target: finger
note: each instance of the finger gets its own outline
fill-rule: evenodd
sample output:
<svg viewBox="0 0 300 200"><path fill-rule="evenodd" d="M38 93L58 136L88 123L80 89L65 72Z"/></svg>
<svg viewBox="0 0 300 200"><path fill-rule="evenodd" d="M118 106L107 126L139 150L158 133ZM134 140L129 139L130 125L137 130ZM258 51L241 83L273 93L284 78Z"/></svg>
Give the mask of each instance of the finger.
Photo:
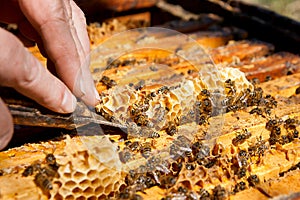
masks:
<svg viewBox="0 0 300 200"><path fill-rule="evenodd" d="M90 73L88 70L89 63L84 61L86 56L86 43L87 37L82 37L82 32L78 33L77 30L84 30L82 29L75 28L75 23L78 27L78 22L73 21L73 19L79 19L74 15L70 1L58 0L55 1L51 0L20 0L20 7L29 21L41 36L47 54L55 64L57 73L59 76L74 93L77 96L82 98L88 105L94 105L98 102L99 96L96 90Z"/></svg>
<svg viewBox="0 0 300 200"><path fill-rule="evenodd" d="M55 77L45 68L42 65L34 56L27 51L19 40L15 36L4 30L0 29L0 69L0 84L4 86L13 87L18 91L34 100L40 104L56 112L67 113L74 111L76 104L76 99L71 92L59 79Z"/></svg>
<svg viewBox="0 0 300 200"><path fill-rule="evenodd" d="M6 147L10 140L11 140L13 133L13 123L12 118L8 109L0 97L0 114L1 112L0 119L0 128L1 126L0 133L0 150Z"/></svg>
<svg viewBox="0 0 300 200"><path fill-rule="evenodd" d="M80 8L76 5L74 1L71 1L71 7L72 15L71 13L72 19L72 20L74 23L74 27L78 36L79 41L81 44L83 48L86 57L90 52L90 45L89 38L87 33L86 24L86 20L84 14Z"/></svg>

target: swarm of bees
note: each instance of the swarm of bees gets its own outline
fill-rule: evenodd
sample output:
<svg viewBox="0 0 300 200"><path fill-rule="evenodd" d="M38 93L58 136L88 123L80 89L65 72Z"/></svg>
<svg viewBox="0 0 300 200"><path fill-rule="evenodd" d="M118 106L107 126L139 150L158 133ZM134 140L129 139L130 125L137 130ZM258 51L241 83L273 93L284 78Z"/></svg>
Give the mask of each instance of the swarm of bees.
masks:
<svg viewBox="0 0 300 200"><path fill-rule="evenodd" d="M277 143L283 145L288 143L299 137L297 127L300 123L293 118L283 119L272 118L272 111L278 104L274 97L263 92L262 88L258 86L258 79L254 79L245 87L241 87L238 79L232 77L222 80L224 95L219 99L221 107L216 108L215 95L221 92L216 90L210 90L201 82L195 82L195 71L190 69L186 73L174 74L178 76L191 76L192 79L187 78L194 86L190 90L195 90L193 94L194 101L189 101L188 97L184 97L184 100L190 102L187 109L177 109L182 105L178 103L177 108L175 105L179 99L176 92L188 86L182 80L180 84L162 85L148 88L147 82L143 80L127 83L126 87L130 88L128 101L130 105L117 111L122 110L122 120L128 121L128 135L133 134L125 143L124 147L120 149L119 156L122 163L127 164L134 161L138 158L144 158L144 162L135 168L130 169L125 180L127 186L122 188L118 194L118 199L142 199L140 193L154 186L168 190L168 194L161 199L213 199L220 200L251 187L257 187L260 183L259 176L251 172L250 165L260 161L271 147ZM180 127L187 124L195 124L200 127L208 127L210 118L215 117L214 109L219 109L228 112L244 111L267 120L265 128L270 132L270 137L266 139L259 136L254 138L253 134L246 128L239 130L231 140L232 148L236 150L230 155L223 154L221 150L215 151L215 147L208 144L200 138L190 139L182 134ZM210 180L206 176L194 183L184 179L184 174L198 173L199 168L208 174L219 170L223 171L225 177L233 183L229 186L223 187L222 175L219 175L219 184L205 188ZM123 66L135 66L141 62L136 59L128 58L124 60L107 61L109 65L108 69L117 68ZM155 145L156 138L173 137L172 141L164 150L168 157L161 157L161 153ZM111 121L115 120L112 112L108 112L104 105L99 105L98 113ZM107 86L108 90L118 86L116 82L105 76L99 81ZM158 68L152 63L150 70L157 73ZM101 96L108 102L109 95L104 92ZM193 184L200 186L200 190L194 191ZM287 134L281 134L284 128ZM161 64L167 60L159 60ZM174 108L179 110L174 113Z"/></svg>
<svg viewBox="0 0 300 200"><path fill-rule="evenodd" d="M269 141L270 145L274 145L277 143L283 145L293 141L295 139L299 137L299 133L297 129L298 124L299 124L298 120L292 119L293 118L289 118L285 120L279 119L270 119L266 124L266 129L270 131L270 136ZM282 134L282 130L285 129L286 134Z"/></svg>
<svg viewBox="0 0 300 200"><path fill-rule="evenodd" d="M36 162L29 166L23 171L22 175L25 177L34 175L34 181L37 186L41 188L44 193L47 193L48 191L53 189L52 181L53 179L54 178L58 176L57 169L58 171L59 166L56 162L56 159L53 154L47 154L45 158L45 163L40 162Z"/></svg>

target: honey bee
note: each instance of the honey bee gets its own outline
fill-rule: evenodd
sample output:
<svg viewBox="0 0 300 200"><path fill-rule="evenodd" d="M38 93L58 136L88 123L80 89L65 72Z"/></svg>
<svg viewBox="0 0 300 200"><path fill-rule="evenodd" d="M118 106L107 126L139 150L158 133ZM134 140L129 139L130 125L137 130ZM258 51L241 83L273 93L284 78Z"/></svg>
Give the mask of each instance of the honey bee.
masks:
<svg viewBox="0 0 300 200"><path fill-rule="evenodd" d="M184 194L188 192L187 188L180 186L177 191L180 193L183 193Z"/></svg>
<svg viewBox="0 0 300 200"><path fill-rule="evenodd" d="M143 114L140 114L134 117L134 119L135 123L139 126L146 126L148 124L148 120L147 116Z"/></svg>
<svg viewBox="0 0 300 200"><path fill-rule="evenodd" d="M151 152L151 144L149 142L145 142L142 146L140 150L141 153L144 158L148 158L150 156Z"/></svg>
<svg viewBox="0 0 300 200"><path fill-rule="evenodd" d="M256 114L264 117L263 114L263 112L261 108L257 107L254 108L248 113L252 114Z"/></svg>
<svg viewBox="0 0 300 200"><path fill-rule="evenodd" d="M185 166L187 170L194 170L196 167L194 163L186 163L186 165Z"/></svg>
<svg viewBox="0 0 300 200"><path fill-rule="evenodd" d="M118 199L123 199L138 200L142 200L143 198L138 194L137 194L130 190L130 188L124 188L126 189L122 189L124 190L118 194Z"/></svg>
<svg viewBox="0 0 300 200"><path fill-rule="evenodd" d="M234 105L229 106L226 108L226 112L230 112L231 111L235 112L240 108L238 104L234 104Z"/></svg>
<svg viewBox="0 0 300 200"><path fill-rule="evenodd" d="M185 155L188 159L189 162L194 162L196 160L191 150L187 150L189 151L185 151Z"/></svg>
<svg viewBox="0 0 300 200"><path fill-rule="evenodd" d="M193 143L192 146L192 151L193 155L195 155L199 152L201 147L202 147L202 143L198 141L197 141Z"/></svg>
<svg viewBox="0 0 300 200"><path fill-rule="evenodd" d="M242 181L238 183L237 183L234 188L233 191L235 193L240 192L238 191L242 191L246 189L246 183Z"/></svg>
<svg viewBox="0 0 300 200"><path fill-rule="evenodd" d="M160 185L161 188L167 189L172 187L176 183L177 179L175 176L171 175L165 175L167 176L163 176L160 181L161 184Z"/></svg>
<svg viewBox="0 0 300 200"><path fill-rule="evenodd" d="M260 182L258 176L256 175L250 175L247 179L247 180L249 184L249 186L253 186L253 187L259 183Z"/></svg>
<svg viewBox="0 0 300 200"><path fill-rule="evenodd" d="M200 149L199 148L199 152L196 154L196 158L201 160L202 159L203 159L208 156L210 155L210 150L209 146L203 145L202 145Z"/></svg>
<svg viewBox="0 0 300 200"><path fill-rule="evenodd" d="M173 156L174 160L175 158L180 156L179 151L180 151L178 146L174 144L171 144L169 150L169 152L172 158Z"/></svg>
<svg viewBox="0 0 300 200"><path fill-rule="evenodd" d="M119 152L119 157L121 162L123 163L127 163L131 158L132 157L130 152L129 152L127 148L124 148L123 151Z"/></svg>
<svg viewBox="0 0 300 200"><path fill-rule="evenodd" d="M275 145L276 144L278 140L278 136L274 134L270 134L269 143L271 145Z"/></svg>
<svg viewBox="0 0 300 200"><path fill-rule="evenodd" d="M298 138L299 134L298 130L295 129L293 132L293 134L294 138Z"/></svg>
<svg viewBox="0 0 300 200"><path fill-rule="evenodd" d="M261 136L260 136L255 144L248 147L248 152L250 156L259 156L259 157L264 155L264 153L268 148L267 144L266 146L266 141L264 140L262 140Z"/></svg>
<svg viewBox="0 0 300 200"><path fill-rule="evenodd" d="M160 134L158 132L152 131L149 136L149 138L159 138L160 136Z"/></svg>
<svg viewBox="0 0 300 200"><path fill-rule="evenodd" d="M190 69L186 72L190 75L192 74L195 73L195 70Z"/></svg>
<svg viewBox="0 0 300 200"><path fill-rule="evenodd" d="M107 65L106 69L110 69L119 67L121 65L121 61L119 60L114 60L116 59L110 57L110 59L109 57L107 61Z"/></svg>
<svg viewBox="0 0 300 200"><path fill-rule="evenodd" d="M278 126L274 127L271 129L271 134L273 134L279 136L281 133L281 128Z"/></svg>
<svg viewBox="0 0 300 200"><path fill-rule="evenodd" d="M164 197L160 200L172 200L173 199L172 196L168 195Z"/></svg>
<svg viewBox="0 0 300 200"><path fill-rule="evenodd" d="M53 165L55 164L51 165L41 168L41 173L42 173L48 177L50 179L51 179L57 176L58 175L56 166Z"/></svg>
<svg viewBox="0 0 300 200"><path fill-rule="evenodd" d="M41 172L38 172L35 176L34 181L36 185L40 187L43 191L47 191L53 189L53 187L51 181L47 176L47 175Z"/></svg>
<svg viewBox="0 0 300 200"><path fill-rule="evenodd" d="M247 89L243 90L239 95L237 99L235 100L235 104L238 104L241 109L243 109L247 107L247 106L251 106L248 104L248 100L251 94L251 91L248 87Z"/></svg>
<svg viewBox="0 0 300 200"><path fill-rule="evenodd" d="M246 129L243 129L243 132L238 134L234 139L233 137L232 144L235 146L239 145L243 143L247 140L247 139L251 137L251 133Z"/></svg>
<svg viewBox="0 0 300 200"><path fill-rule="evenodd" d="M45 162L46 164L43 168L40 162L36 162L26 168L22 174L24 176L30 176L35 174L34 180L35 184L39 187L44 191L47 191L52 189L52 182L51 184L52 179L58 175L57 171L59 167L60 166L56 163L56 159L53 154L47 154L45 158Z"/></svg>
<svg viewBox="0 0 300 200"><path fill-rule="evenodd" d="M46 163L52 165L56 164L56 159L54 155L52 154L47 154L45 158Z"/></svg>
<svg viewBox="0 0 300 200"><path fill-rule="evenodd" d="M141 90L145 85L145 80L141 80L134 86L135 90Z"/></svg>
<svg viewBox="0 0 300 200"><path fill-rule="evenodd" d="M113 116L112 116L103 110L103 108L101 108L98 112L97 110L97 114L99 114L105 118L106 120L111 121L113 120Z"/></svg>
<svg viewBox="0 0 300 200"><path fill-rule="evenodd" d="M33 175L35 172L40 172L41 170L41 164L38 162L36 162L26 168L23 172L22 175L25 177Z"/></svg>
<svg viewBox="0 0 300 200"><path fill-rule="evenodd" d="M208 97L210 97L210 93L207 89L204 89L201 91L201 95Z"/></svg>
<svg viewBox="0 0 300 200"><path fill-rule="evenodd" d="M126 59L122 62L122 64L120 65L125 66L134 65L136 62L136 58L132 57L130 57Z"/></svg>
<svg viewBox="0 0 300 200"><path fill-rule="evenodd" d="M289 118L285 120L284 123L284 128L286 129L290 129L295 130L296 128L296 120L291 118Z"/></svg>
<svg viewBox="0 0 300 200"><path fill-rule="evenodd" d="M137 150L139 146L139 142L137 141L132 142L129 146L130 150L133 151Z"/></svg>
<svg viewBox="0 0 300 200"><path fill-rule="evenodd" d="M254 78L249 81L254 85L256 85L260 83L260 80L258 78Z"/></svg>
<svg viewBox="0 0 300 200"><path fill-rule="evenodd" d="M140 165L138 168L137 172L141 174L144 174L145 173L147 169L145 165Z"/></svg>
<svg viewBox="0 0 300 200"><path fill-rule="evenodd" d="M240 150L237 157L236 158L237 163L239 168L243 167L247 167L248 163L249 156L247 152L244 150Z"/></svg>
<svg viewBox="0 0 300 200"><path fill-rule="evenodd" d="M171 169L171 170L177 174L181 171L182 167L182 163L180 162L174 162L173 164L172 162Z"/></svg>
<svg viewBox="0 0 300 200"><path fill-rule="evenodd" d="M129 140L127 140L127 142L126 140L124 144L127 146L129 146L132 142Z"/></svg>
<svg viewBox="0 0 300 200"><path fill-rule="evenodd" d="M230 79L227 79L225 82L225 90L226 94L230 96L234 96L236 93L236 91L235 82Z"/></svg>
<svg viewBox="0 0 300 200"><path fill-rule="evenodd" d="M31 166L29 166L23 171L22 176L26 177L29 176L33 175L34 171L34 167L30 165Z"/></svg>
<svg viewBox="0 0 300 200"><path fill-rule="evenodd" d="M148 176L146 178L145 184L146 188L149 188L155 185L156 185L156 181L152 178Z"/></svg>
<svg viewBox="0 0 300 200"><path fill-rule="evenodd" d="M279 142L279 144L283 145L289 143L290 141L287 135L282 135L278 142Z"/></svg>
<svg viewBox="0 0 300 200"><path fill-rule="evenodd" d="M222 99L221 104L223 106L227 108L227 107L232 105L234 98L231 96L227 96L226 98Z"/></svg>
<svg viewBox="0 0 300 200"><path fill-rule="evenodd" d="M248 106L252 106L259 105L259 104L261 101L263 97L263 91L261 87L255 87L254 90L249 93L249 97L247 101Z"/></svg>
<svg viewBox="0 0 300 200"><path fill-rule="evenodd" d="M267 108L273 108L277 107L277 102L274 97L273 97L270 95L266 95L264 99L263 97L262 104Z"/></svg>
<svg viewBox="0 0 300 200"><path fill-rule="evenodd" d="M273 78L269 75L268 74L265 78L265 82L271 81L272 79Z"/></svg>
<svg viewBox="0 0 300 200"><path fill-rule="evenodd" d="M161 86L163 87L159 88L157 92L163 94L167 94L169 92L169 88L166 86Z"/></svg>
<svg viewBox="0 0 300 200"><path fill-rule="evenodd" d="M166 129L166 133L171 136L175 135L177 132L177 128L174 122L169 122L167 128Z"/></svg>
<svg viewBox="0 0 300 200"><path fill-rule="evenodd" d="M225 200L227 197L227 193L225 189L226 188L221 187L223 186L217 185L219 186L214 187L213 192L213 199L216 200Z"/></svg>
<svg viewBox="0 0 300 200"><path fill-rule="evenodd" d="M105 85L108 87L106 88L110 88L116 85L116 82L108 77L107 76L103 76L100 81L101 82Z"/></svg>
<svg viewBox="0 0 300 200"><path fill-rule="evenodd" d="M245 176L246 176L247 169L244 167L242 167L238 169L236 173L239 179Z"/></svg>
<svg viewBox="0 0 300 200"><path fill-rule="evenodd" d="M209 98L205 98L201 103L200 108L200 110L208 115L210 115L212 110L212 103L210 99Z"/></svg>
<svg viewBox="0 0 300 200"><path fill-rule="evenodd" d="M264 113L269 116L271 115L271 109L269 108L264 108Z"/></svg>
<svg viewBox="0 0 300 200"><path fill-rule="evenodd" d="M203 188L201 188L199 192L199 199L202 200L211 200L211 196L209 192Z"/></svg>
<svg viewBox="0 0 300 200"><path fill-rule="evenodd" d="M118 194L118 199L129 199L130 196L130 192L129 188L125 188L123 191Z"/></svg>
<svg viewBox="0 0 300 200"><path fill-rule="evenodd" d="M204 167L209 168L213 167L216 163L217 161L217 157L209 157L211 158L207 158L202 161L204 166Z"/></svg>
<svg viewBox="0 0 300 200"><path fill-rule="evenodd" d="M153 64L152 66L151 64L149 68L150 70L156 72L154 71L158 71L158 68Z"/></svg>

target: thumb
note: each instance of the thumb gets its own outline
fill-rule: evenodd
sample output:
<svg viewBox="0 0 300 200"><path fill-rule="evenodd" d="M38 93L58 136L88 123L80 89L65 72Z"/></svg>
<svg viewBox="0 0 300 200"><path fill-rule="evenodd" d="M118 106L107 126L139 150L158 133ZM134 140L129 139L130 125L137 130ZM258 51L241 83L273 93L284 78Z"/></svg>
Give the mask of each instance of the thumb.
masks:
<svg viewBox="0 0 300 200"><path fill-rule="evenodd" d="M0 119L0 150L6 147L10 140L11 140L13 133L13 125L12 116L11 116L9 111L4 102L0 98L0 114L1 112Z"/></svg>

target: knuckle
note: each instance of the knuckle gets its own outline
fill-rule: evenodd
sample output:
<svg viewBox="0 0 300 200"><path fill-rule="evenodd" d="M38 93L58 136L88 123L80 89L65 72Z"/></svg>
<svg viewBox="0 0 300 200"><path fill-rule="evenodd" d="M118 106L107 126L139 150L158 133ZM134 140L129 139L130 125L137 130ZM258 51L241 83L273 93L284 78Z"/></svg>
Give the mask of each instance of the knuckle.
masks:
<svg viewBox="0 0 300 200"><path fill-rule="evenodd" d="M17 87L22 87L26 89L34 88L38 83L38 80L40 75L40 71L41 71L40 67L30 63L26 63L26 60L25 62L19 69L18 76L15 77L15 83Z"/></svg>

